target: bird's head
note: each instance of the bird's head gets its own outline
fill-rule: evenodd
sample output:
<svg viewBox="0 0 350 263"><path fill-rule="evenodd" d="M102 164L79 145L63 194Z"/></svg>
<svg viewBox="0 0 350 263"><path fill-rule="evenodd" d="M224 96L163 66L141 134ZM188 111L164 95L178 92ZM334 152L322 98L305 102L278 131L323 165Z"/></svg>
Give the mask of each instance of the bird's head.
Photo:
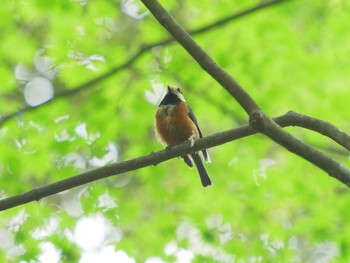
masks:
<svg viewBox="0 0 350 263"><path fill-rule="evenodd" d="M177 87L173 85L168 85L168 91L166 95L166 96L170 95L168 96L174 96L174 95L181 101L186 102L186 101L180 88Z"/></svg>

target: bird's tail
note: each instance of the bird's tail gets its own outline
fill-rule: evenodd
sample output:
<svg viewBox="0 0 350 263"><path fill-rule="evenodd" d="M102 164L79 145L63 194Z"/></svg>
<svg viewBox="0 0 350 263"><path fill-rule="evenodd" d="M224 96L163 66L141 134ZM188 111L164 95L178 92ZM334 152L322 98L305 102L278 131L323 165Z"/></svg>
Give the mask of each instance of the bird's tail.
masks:
<svg viewBox="0 0 350 263"><path fill-rule="evenodd" d="M192 153L191 156L197 168L203 187L206 187L212 185L211 181L203 163L198 153Z"/></svg>

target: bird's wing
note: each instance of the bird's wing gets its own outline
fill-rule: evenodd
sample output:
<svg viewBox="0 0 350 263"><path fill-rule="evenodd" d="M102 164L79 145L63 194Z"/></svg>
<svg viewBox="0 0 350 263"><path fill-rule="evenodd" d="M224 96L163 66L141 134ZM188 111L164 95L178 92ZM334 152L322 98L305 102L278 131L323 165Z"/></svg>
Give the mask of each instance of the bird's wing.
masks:
<svg viewBox="0 0 350 263"><path fill-rule="evenodd" d="M187 105L189 113L188 114L190 118L195 124L199 133L200 138L204 137L203 136L198 124L198 122L190 106L188 105ZM203 155L206 162L211 162L211 160L208 152L205 148L204 150L202 150Z"/></svg>

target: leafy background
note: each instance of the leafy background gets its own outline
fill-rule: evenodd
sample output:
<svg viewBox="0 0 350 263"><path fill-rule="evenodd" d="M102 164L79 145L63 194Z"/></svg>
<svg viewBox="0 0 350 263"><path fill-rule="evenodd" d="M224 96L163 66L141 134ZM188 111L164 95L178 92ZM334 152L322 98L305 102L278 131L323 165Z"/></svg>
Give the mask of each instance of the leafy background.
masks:
<svg viewBox="0 0 350 263"><path fill-rule="evenodd" d="M258 135L210 149L213 163L206 165L215 186L203 189L195 170L190 170L178 159L118 176L105 179L28 204L2 212L0 219L0 262L7 262L206 262L348 262L350 258L350 231L348 222L350 195L348 189L307 162L283 149L263 136ZM161 148L154 137L153 118L165 84L180 85L195 112L205 135L237 127L247 122L247 117L237 103L191 59L177 43L156 47L146 52L132 64L91 86L85 84L128 60L144 45L167 39L168 35L139 1L10 0L1 4L0 83L1 90L0 111L3 115L17 111L28 104L32 106L43 102L53 96L53 101L9 120L0 126L0 197L8 197L112 162L133 158ZM346 0L328 1L290 1L262 10L196 36L196 41L247 90L269 115L276 116L292 110L329 121L346 131L350 130L348 105L350 73L348 59L350 44L348 29L350 5ZM257 1L201 1L164 1L165 8L187 29L195 29L237 12L256 5ZM289 131L348 165L348 154L328 139L300 128L288 128ZM63 92L73 91L78 87L84 87L73 95L57 96Z"/></svg>

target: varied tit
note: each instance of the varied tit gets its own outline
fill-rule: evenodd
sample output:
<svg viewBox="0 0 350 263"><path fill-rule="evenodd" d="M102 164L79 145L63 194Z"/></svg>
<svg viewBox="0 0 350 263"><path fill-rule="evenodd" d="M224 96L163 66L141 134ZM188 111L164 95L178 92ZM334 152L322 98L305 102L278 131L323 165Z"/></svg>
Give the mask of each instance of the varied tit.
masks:
<svg viewBox="0 0 350 263"><path fill-rule="evenodd" d="M181 89L175 86L168 86L168 90L167 93L162 100L157 110L155 118L155 128L157 137L163 145L170 146L182 143L186 141L190 140L193 146L194 141L203 137L197 121L190 107L187 103L182 93ZM192 168L193 166L192 160L193 160L197 168L203 187L206 187L212 184L210 179L198 152L192 154L183 156L182 157L187 165ZM210 162L210 157L208 152L206 149L202 151L203 155L206 162Z"/></svg>

